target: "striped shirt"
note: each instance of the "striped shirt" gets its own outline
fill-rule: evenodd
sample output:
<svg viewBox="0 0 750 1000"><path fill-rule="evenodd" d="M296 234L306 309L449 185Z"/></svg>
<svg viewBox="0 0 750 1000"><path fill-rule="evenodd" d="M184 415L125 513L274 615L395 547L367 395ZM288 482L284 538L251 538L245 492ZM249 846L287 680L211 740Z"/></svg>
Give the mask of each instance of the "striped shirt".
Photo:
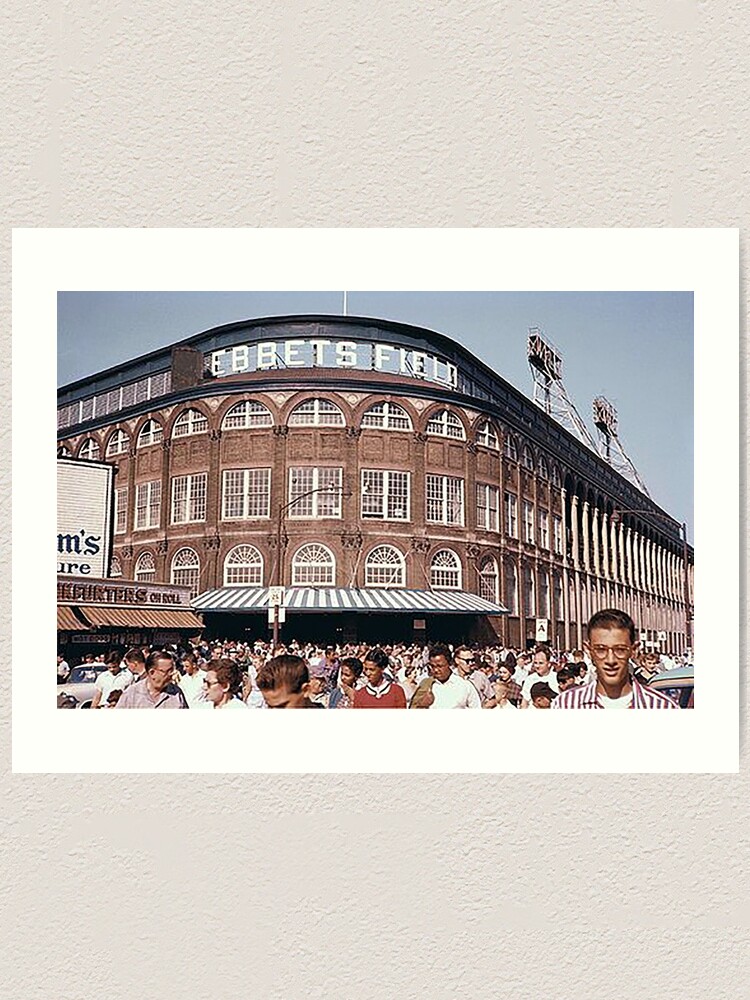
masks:
<svg viewBox="0 0 750 1000"><path fill-rule="evenodd" d="M597 681L593 680L587 684L570 688L561 693L553 702L551 708L556 709L591 709L604 708L597 690ZM660 691L651 690L632 678L631 680L633 695L632 701L629 707L633 709L678 709L679 705L672 699Z"/></svg>

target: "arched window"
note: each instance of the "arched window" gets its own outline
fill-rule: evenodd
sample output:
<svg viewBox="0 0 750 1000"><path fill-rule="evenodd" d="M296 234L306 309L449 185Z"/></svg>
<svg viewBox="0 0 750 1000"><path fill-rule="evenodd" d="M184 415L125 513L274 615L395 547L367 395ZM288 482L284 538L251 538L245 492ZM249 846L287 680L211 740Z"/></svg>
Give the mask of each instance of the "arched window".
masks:
<svg viewBox="0 0 750 1000"><path fill-rule="evenodd" d="M87 438L80 447L78 454L78 458L94 461L99 459L100 455L100 450L99 445L95 439L91 438Z"/></svg>
<svg viewBox="0 0 750 1000"><path fill-rule="evenodd" d="M549 467L546 458L541 454L538 461L538 474L541 479L545 480L549 480Z"/></svg>
<svg viewBox="0 0 750 1000"><path fill-rule="evenodd" d="M564 617L563 610L563 591L562 578L559 573L555 573L553 577L553 589L554 615L556 619L562 621Z"/></svg>
<svg viewBox="0 0 750 1000"><path fill-rule="evenodd" d="M65 444L58 446L57 453L57 458L71 457L71 451Z"/></svg>
<svg viewBox="0 0 750 1000"><path fill-rule="evenodd" d="M134 580L142 582L150 582L155 580L155 563L153 554L149 551L144 551L139 556L136 562L134 572Z"/></svg>
<svg viewBox="0 0 750 1000"><path fill-rule="evenodd" d="M306 425L321 426L344 426L345 422L344 415L340 408L333 403L324 399L317 398L306 400L295 407L289 416L288 426L302 426Z"/></svg>
<svg viewBox="0 0 750 1000"><path fill-rule="evenodd" d="M122 577L122 568L120 560L118 556L113 555L111 560L110 573L110 578L115 578Z"/></svg>
<svg viewBox="0 0 750 1000"><path fill-rule="evenodd" d="M302 546L295 554L292 563L292 586L333 586L335 582L335 558L329 549L319 543L311 543Z"/></svg>
<svg viewBox="0 0 750 1000"><path fill-rule="evenodd" d="M375 428L408 431L412 431L412 423L406 411L399 405L388 402L383 402L372 405L363 415L361 423L362 428Z"/></svg>
<svg viewBox="0 0 750 1000"><path fill-rule="evenodd" d="M534 471L534 460L532 452L528 445L525 445L522 453L522 463L525 468L531 471Z"/></svg>
<svg viewBox="0 0 750 1000"><path fill-rule="evenodd" d="M162 440L163 433L161 425L153 419L148 419L141 429L137 441L137 448L141 448L160 443Z"/></svg>
<svg viewBox="0 0 750 1000"><path fill-rule="evenodd" d="M236 546L228 552L224 562L224 585L227 586L240 584L261 586L263 582L263 559L261 553L253 546L244 544Z"/></svg>
<svg viewBox="0 0 750 1000"><path fill-rule="evenodd" d="M497 434L489 421L486 421L479 426L477 437L477 444L495 450L499 450L499 444Z"/></svg>
<svg viewBox="0 0 750 1000"><path fill-rule="evenodd" d="M486 557L480 564L479 584L480 582L480 596L486 600L496 603L498 602L498 568L496 560L492 557Z"/></svg>
<svg viewBox="0 0 750 1000"><path fill-rule="evenodd" d="M193 549L187 547L179 550L175 553L171 563L171 584L190 587L191 597L196 597L199 591L200 575L200 561L198 555Z"/></svg>
<svg viewBox="0 0 750 1000"><path fill-rule="evenodd" d="M506 560L504 566L505 571L504 590L504 603L510 614L514 616L518 614L518 580L515 562L511 560Z"/></svg>
<svg viewBox="0 0 750 1000"><path fill-rule="evenodd" d="M517 445L514 437L510 434L506 434L504 441L504 456L513 461L518 461L518 454Z"/></svg>
<svg viewBox="0 0 750 1000"><path fill-rule="evenodd" d="M243 401L232 407L226 414L222 423L222 430L237 429L245 429L273 426L273 418L271 413L265 405L254 401Z"/></svg>
<svg viewBox="0 0 750 1000"><path fill-rule="evenodd" d="M552 485L559 488L561 485L561 478L559 469L557 465L553 464L552 468L551 479Z"/></svg>
<svg viewBox="0 0 750 1000"><path fill-rule="evenodd" d="M461 440L465 440L465 431L462 423L456 414L451 411L445 409L437 412L427 421L426 433Z"/></svg>
<svg viewBox="0 0 750 1000"><path fill-rule="evenodd" d="M106 449L106 457L109 458L126 453L129 445L129 437L122 429L118 429L113 432L108 441Z"/></svg>
<svg viewBox="0 0 750 1000"><path fill-rule="evenodd" d="M208 419L204 414L195 408L184 410L174 423L172 435L173 438L205 433L208 431Z"/></svg>
<svg viewBox="0 0 750 1000"><path fill-rule="evenodd" d="M430 584L433 589L448 589L455 590L461 588L461 564L457 555L451 550L445 549L437 552L432 559L430 569Z"/></svg>
<svg viewBox="0 0 750 1000"><path fill-rule="evenodd" d="M405 559L401 552L395 547L388 545L375 547L368 555L365 566L365 587L405 587Z"/></svg>

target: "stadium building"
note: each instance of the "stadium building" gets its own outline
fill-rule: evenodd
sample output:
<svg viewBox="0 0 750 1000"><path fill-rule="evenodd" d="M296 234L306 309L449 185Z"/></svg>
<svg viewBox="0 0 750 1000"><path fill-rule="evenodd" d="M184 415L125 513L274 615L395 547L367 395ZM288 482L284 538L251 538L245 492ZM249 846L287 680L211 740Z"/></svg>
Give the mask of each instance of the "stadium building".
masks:
<svg viewBox="0 0 750 1000"><path fill-rule="evenodd" d="M692 554L680 525L593 448L458 344L436 332L390 321L342 316L271 317L222 326L63 387L58 391L58 454L112 463L116 466L112 577L189 587L210 634L266 637L270 588L284 587L284 636L381 640L408 638L486 639L495 635L507 645L526 646L545 635L555 647L580 647L589 615L598 608L615 605L632 613L646 642L673 653L690 644Z"/></svg>

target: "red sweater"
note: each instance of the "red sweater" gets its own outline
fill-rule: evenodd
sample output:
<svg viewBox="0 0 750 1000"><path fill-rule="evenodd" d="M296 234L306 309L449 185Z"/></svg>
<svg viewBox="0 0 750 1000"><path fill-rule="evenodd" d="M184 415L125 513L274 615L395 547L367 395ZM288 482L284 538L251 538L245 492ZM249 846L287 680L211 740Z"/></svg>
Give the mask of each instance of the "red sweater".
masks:
<svg viewBox="0 0 750 1000"><path fill-rule="evenodd" d="M353 708L387 708L406 709L406 700L404 690L397 684L393 683L385 694L378 698L368 692L367 688L362 688L355 691Z"/></svg>

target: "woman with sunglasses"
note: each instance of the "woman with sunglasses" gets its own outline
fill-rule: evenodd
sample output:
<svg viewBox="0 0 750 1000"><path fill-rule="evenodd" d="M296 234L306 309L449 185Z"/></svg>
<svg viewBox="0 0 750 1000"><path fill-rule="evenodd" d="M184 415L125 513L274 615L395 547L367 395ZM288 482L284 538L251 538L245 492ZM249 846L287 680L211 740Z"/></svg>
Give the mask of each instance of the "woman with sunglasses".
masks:
<svg viewBox="0 0 750 1000"><path fill-rule="evenodd" d="M226 708L233 709L242 708L249 708L241 698L242 682L242 670L238 663L229 659L222 658L210 660L206 667L206 676L204 681L205 701L203 705L207 708L221 709Z"/></svg>

